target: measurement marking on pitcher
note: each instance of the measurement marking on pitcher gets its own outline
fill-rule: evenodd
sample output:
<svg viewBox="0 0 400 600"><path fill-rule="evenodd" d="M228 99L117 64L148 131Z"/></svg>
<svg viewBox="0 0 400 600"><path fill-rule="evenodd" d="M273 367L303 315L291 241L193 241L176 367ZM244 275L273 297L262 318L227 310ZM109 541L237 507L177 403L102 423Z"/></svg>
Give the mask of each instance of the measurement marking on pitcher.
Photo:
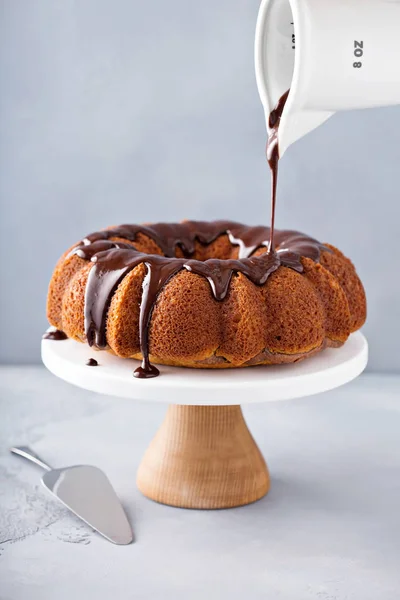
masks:
<svg viewBox="0 0 400 600"><path fill-rule="evenodd" d="M293 33L291 37L292 45L292 49L295 50L295 33ZM294 22L291 22L292 27L294 24Z"/></svg>
<svg viewBox="0 0 400 600"><path fill-rule="evenodd" d="M362 41L354 41L354 57L359 58L363 57L364 51L364 42ZM361 61L357 61L353 62L353 68L361 68L363 64Z"/></svg>

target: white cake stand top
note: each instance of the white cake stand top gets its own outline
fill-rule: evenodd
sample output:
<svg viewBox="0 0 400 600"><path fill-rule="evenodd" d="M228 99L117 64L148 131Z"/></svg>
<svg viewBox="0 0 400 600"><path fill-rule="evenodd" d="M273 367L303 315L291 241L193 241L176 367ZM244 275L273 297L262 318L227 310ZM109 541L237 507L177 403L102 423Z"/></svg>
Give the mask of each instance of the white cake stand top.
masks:
<svg viewBox="0 0 400 600"><path fill-rule="evenodd" d="M160 366L160 376L152 379L137 379L133 377L133 371L138 365L138 361L116 357L105 351L96 351L83 344L70 339L61 341L42 340L42 361L53 374L70 383L94 392L139 400L158 401L175 404L192 405L230 405L291 399L310 395L330 390L346 383L357 377L365 368L368 358L368 345L364 336L358 332L352 334L344 346L338 349L327 349L311 358L295 364L274 366L259 366L240 369L205 370ZM94 358L99 362L99 367L90 367L85 365L89 358Z"/></svg>

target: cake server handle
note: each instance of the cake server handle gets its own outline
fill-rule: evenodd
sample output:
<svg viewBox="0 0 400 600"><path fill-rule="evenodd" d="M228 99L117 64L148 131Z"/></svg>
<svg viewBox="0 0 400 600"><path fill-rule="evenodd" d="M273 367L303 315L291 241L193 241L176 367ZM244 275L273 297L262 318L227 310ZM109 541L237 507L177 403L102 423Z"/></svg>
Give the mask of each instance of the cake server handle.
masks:
<svg viewBox="0 0 400 600"><path fill-rule="evenodd" d="M36 464L41 467L47 471L51 471L53 467L51 467L40 458L33 450L26 446L21 446L19 447L14 447L10 448L10 452L14 454L18 455Z"/></svg>

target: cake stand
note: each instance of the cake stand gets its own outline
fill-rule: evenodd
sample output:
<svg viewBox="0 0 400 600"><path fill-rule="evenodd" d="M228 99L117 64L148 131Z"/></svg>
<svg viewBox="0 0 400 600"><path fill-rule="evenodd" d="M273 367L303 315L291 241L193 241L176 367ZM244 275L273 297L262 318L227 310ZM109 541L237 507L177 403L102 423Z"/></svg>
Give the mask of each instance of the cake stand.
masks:
<svg viewBox="0 0 400 600"><path fill-rule="evenodd" d="M290 365L252 367L244 369L202 370L160 366L160 377L144 380L134 378L132 373L138 361L122 359L103 351L95 351L86 345L70 340L58 341L42 340L42 358L45 365L53 374L70 383L95 392L137 400L164 402L170 404L164 421L145 454L137 473L137 485L141 492L151 500L178 507L208 509L225 508L246 505L263 497L269 490L270 480L267 466L244 420L240 405L246 403L256 403L299 398L333 389L346 383L358 376L366 367L368 356L368 345L364 336L358 331L339 349L328 349L302 362ZM94 356L99 364L98 368L86 366L86 361Z"/></svg>

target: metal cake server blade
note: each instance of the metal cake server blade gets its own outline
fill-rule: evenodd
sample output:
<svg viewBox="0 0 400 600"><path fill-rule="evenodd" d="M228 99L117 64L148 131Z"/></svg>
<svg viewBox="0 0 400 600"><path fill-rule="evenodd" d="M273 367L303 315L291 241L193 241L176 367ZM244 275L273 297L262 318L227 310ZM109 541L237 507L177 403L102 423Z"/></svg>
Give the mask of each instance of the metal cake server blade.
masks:
<svg viewBox="0 0 400 600"><path fill-rule="evenodd" d="M12 447L10 451L31 461L46 470L41 480L44 486L69 509L77 516L111 542L121 545L131 544L133 538L132 531L121 503L106 475L97 467L86 465L80 465L57 469L53 469L28 447Z"/></svg>

